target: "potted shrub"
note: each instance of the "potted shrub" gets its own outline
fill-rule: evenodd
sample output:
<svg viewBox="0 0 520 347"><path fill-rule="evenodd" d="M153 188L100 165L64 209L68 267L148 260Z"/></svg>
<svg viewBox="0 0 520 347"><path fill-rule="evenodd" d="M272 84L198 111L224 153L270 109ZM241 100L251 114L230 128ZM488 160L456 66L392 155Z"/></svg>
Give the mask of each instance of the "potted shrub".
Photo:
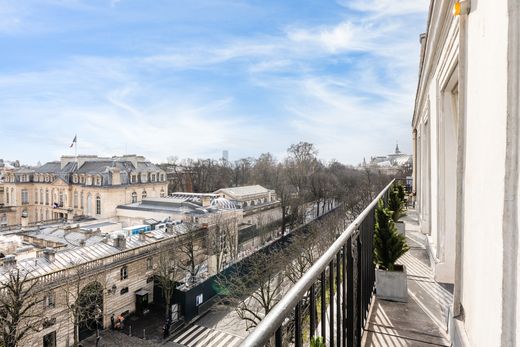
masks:
<svg viewBox="0 0 520 347"><path fill-rule="evenodd" d="M398 233L395 226L392 216L393 211L384 208L384 203L380 200L375 211L376 220L374 234L374 260L376 267L376 296L381 299L405 302L407 301L407 276L405 266L395 264L399 257L406 253L409 249L404 235Z"/></svg>
<svg viewBox="0 0 520 347"><path fill-rule="evenodd" d="M388 208L392 213L391 217L396 225L397 229L400 234L405 235L405 227L404 222L398 220L404 215L404 204L399 195L400 195L399 191L395 189L391 189L390 192L388 202Z"/></svg>
<svg viewBox="0 0 520 347"><path fill-rule="evenodd" d="M406 209L406 192L404 186L400 183L396 185L395 189L398 193L398 196L401 201L402 201L403 205L403 209Z"/></svg>

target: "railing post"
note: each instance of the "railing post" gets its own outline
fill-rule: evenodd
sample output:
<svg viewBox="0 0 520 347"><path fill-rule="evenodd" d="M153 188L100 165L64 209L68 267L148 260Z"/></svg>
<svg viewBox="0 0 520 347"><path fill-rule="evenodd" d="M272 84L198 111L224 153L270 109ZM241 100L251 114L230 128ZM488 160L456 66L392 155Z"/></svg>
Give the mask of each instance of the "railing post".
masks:
<svg viewBox="0 0 520 347"><path fill-rule="evenodd" d="M347 272L346 255L347 249L346 245L343 245L342 250L342 270L343 274L342 279L342 309L342 337L343 335L342 342L342 347L346 347L347 339L347 289L348 291L347 282Z"/></svg>
<svg viewBox="0 0 520 347"><path fill-rule="evenodd" d="M334 301L333 303L334 297L334 260L332 260L329 265L329 303L330 301L329 308L329 321L330 335L329 344L330 346L334 346Z"/></svg>
<svg viewBox="0 0 520 347"><path fill-rule="evenodd" d="M326 304L326 279L325 272L324 270L321 274L321 299L320 297L321 305L321 333L324 340L325 342L326 338L326 309L327 311Z"/></svg>
<svg viewBox="0 0 520 347"><path fill-rule="evenodd" d="M336 335L337 347L341 347L341 340L342 335L341 322L341 279L341 252L338 252L336 256L336 316L337 314L336 321Z"/></svg>
<svg viewBox="0 0 520 347"><path fill-rule="evenodd" d="M309 335L311 340L314 336L314 331L316 327L316 305L315 290L315 286L314 282L311 286L310 291L310 308L309 306L310 314L310 333Z"/></svg>
<svg viewBox="0 0 520 347"><path fill-rule="evenodd" d="M301 302L298 302L295 308L295 347L301 347L302 345L302 339L301 318Z"/></svg>
<svg viewBox="0 0 520 347"><path fill-rule="evenodd" d="M346 259L347 271L346 275L347 285L347 299L346 303L347 307L347 327L346 325L347 333L347 346L354 346L354 307L354 297L353 293L354 289L353 270L352 243L352 237L349 237L346 244Z"/></svg>
<svg viewBox="0 0 520 347"><path fill-rule="evenodd" d="M357 254L357 271L356 306L356 310L357 314L356 321L357 319L356 334L356 341L355 346L360 347L361 345L362 316L363 315L362 302L362 288L363 284L362 281L363 277L362 270L362 253L361 231L358 231L356 240Z"/></svg>

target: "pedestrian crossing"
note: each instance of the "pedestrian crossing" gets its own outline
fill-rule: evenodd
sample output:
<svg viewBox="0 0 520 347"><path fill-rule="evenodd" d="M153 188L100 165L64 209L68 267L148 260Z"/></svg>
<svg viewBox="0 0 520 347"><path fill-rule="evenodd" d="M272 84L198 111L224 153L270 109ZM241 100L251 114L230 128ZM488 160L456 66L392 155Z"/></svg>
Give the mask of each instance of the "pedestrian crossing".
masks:
<svg viewBox="0 0 520 347"><path fill-rule="evenodd" d="M188 347L232 347L239 346L243 339L234 335L210 328L193 324L179 335L173 339L173 342Z"/></svg>

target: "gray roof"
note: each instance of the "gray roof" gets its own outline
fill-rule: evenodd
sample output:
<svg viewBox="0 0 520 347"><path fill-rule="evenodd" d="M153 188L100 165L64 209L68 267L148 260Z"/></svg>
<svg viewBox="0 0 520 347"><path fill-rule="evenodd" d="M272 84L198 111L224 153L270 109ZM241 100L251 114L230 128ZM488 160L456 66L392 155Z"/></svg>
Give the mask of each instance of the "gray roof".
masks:
<svg viewBox="0 0 520 347"><path fill-rule="evenodd" d="M259 185L253 185L249 186L246 186L226 188L220 189L215 192L216 193L224 193L231 196L232 197L238 199L248 196L259 194L264 194L268 192L269 190Z"/></svg>
<svg viewBox="0 0 520 347"><path fill-rule="evenodd" d="M114 255L122 251L116 247L110 242L105 242L99 241L99 242L88 244L82 247L69 248L56 252L54 261L50 262L41 256L19 260L16 265L18 269L30 273L31 277L37 277L57 271L66 269L98 259ZM182 224L173 225L174 229L174 233L167 233L161 230L155 230L147 233L144 240L140 240L138 235L126 237L126 246L125 250L127 250L155 243L165 239L171 238L186 232L186 225ZM0 279L9 269L5 266L0 266Z"/></svg>

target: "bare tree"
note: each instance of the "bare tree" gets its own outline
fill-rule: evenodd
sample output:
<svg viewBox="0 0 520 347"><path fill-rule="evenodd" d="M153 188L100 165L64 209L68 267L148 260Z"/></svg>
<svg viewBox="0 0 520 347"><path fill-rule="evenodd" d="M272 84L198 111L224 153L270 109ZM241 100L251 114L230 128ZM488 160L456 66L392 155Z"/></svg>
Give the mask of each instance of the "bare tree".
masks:
<svg viewBox="0 0 520 347"><path fill-rule="evenodd" d="M271 310L279 301L283 295L286 287L283 259L278 252L268 254L259 252L244 261L243 264L232 273L218 278L218 284L223 290L223 292L233 305L238 316L245 321L247 330L254 328Z"/></svg>
<svg viewBox="0 0 520 347"><path fill-rule="evenodd" d="M165 313L166 321L168 321L171 314L171 302L173 294L178 282L180 271L179 260L170 249L160 252L158 259L157 266L155 270L155 276L159 287L161 288L165 303ZM173 245L171 249L176 248Z"/></svg>
<svg viewBox="0 0 520 347"><path fill-rule="evenodd" d="M182 257L179 263L180 270L181 269L188 272L190 277L188 283L190 285L195 283L198 275L202 268L203 264L207 258L204 248L206 233L207 235L207 228L201 228L198 224L189 222L190 223L184 223L187 228L187 232L184 234L179 236L179 245L178 249Z"/></svg>
<svg viewBox="0 0 520 347"><path fill-rule="evenodd" d="M21 346L21 342L27 337L30 332L40 331L43 320L41 306L42 300L40 295L38 295L38 280L29 278L29 272L23 272L19 269L13 269L6 273L0 288L0 326L1 332L0 336L2 345L6 347L10 347Z"/></svg>
<svg viewBox="0 0 520 347"><path fill-rule="evenodd" d="M78 346L80 341L80 328L84 327L90 330L96 330L97 335L99 332L100 319L102 319L102 314L103 298L105 287L105 281L101 274L91 275L81 265L71 269L71 277L67 284L59 288L63 293L63 304L67 311L71 322L73 326L73 346Z"/></svg>
<svg viewBox="0 0 520 347"><path fill-rule="evenodd" d="M215 265L215 272L218 273L223 269L225 262L232 261L237 258L238 250L238 221L236 216L232 215L228 212L224 212L220 211L213 219L214 225L210 228L208 238L208 247L210 252L210 256L214 257Z"/></svg>

